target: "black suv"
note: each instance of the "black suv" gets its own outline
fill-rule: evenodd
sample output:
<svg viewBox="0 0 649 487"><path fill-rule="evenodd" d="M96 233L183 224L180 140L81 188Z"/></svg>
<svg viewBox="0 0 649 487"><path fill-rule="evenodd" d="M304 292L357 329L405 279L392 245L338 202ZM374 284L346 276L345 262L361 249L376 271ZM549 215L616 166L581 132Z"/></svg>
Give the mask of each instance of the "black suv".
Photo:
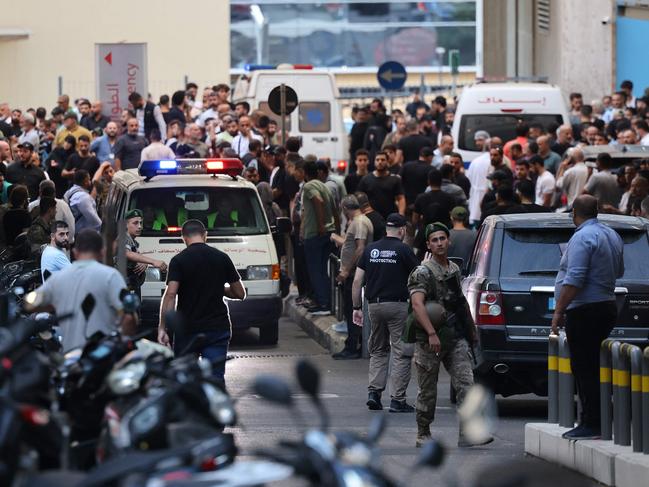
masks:
<svg viewBox="0 0 649 487"><path fill-rule="evenodd" d="M505 396L532 392L539 395L547 395L547 340L554 308L554 284L562 253L575 228L569 214L540 214L493 215L487 218L480 228L472 256L466 267L468 275L462 285L477 326L484 361L476 372L476 380L488 385L497 393ZM616 230L624 241L625 274L616 283L618 318L612 337L643 345L649 343L649 219L612 215L600 215L599 220Z"/></svg>

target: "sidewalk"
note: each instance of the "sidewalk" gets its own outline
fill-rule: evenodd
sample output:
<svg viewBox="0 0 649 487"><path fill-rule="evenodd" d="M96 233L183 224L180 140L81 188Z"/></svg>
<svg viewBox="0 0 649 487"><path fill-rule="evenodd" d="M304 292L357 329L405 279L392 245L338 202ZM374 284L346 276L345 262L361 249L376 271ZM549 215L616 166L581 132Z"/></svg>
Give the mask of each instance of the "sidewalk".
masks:
<svg viewBox="0 0 649 487"><path fill-rule="evenodd" d="M306 309L295 304L296 295L291 294L284 301L284 313L293 320L313 339L323 347L333 353L342 351L347 334L335 332L331 327L339 322L335 316L315 316L308 313Z"/></svg>
<svg viewBox="0 0 649 487"><path fill-rule="evenodd" d="M564 439L560 436L570 428L562 428L556 424L540 423L527 423L525 427L525 452L550 462L559 464L590 477L605 485L621 487L636 487L649 485L649 456L641 453L633 453L632 447L615 445L613 441L591 440L585 440L573 441Z"/></svg>

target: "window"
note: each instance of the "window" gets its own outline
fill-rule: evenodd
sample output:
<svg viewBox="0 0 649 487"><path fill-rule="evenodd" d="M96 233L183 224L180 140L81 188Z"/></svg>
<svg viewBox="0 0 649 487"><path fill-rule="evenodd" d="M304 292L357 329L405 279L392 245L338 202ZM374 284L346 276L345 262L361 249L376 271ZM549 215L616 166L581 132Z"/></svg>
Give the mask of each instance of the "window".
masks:
<svg viewBox="0 0 649 487"><path fill-rule="evenodd" d="M298 111L299 121L299 131L303 133L312 132L330 132L331 128L331 110L330 103L326 102L300 102Z"/></svg>
<svg viewBox="0 0 649 487"><path fill-rule="evenodd" d="M476 1L449 1L421 2L406 0L377 1L373 0L295 0L291 2L279 2L275 0L230 0L231 68L243 69L246 64L312 64L318 67L366 67L375 71L377 66L388 60L397 60L407 66L432 67L447 64L448 60L438 55L435 48L460 49L463 66L474 66L476 61Z"/></svg>
<svg viewBox="0 0 649 487"><path fill-rule="evenodd" d="M489 253L491 248L491 242L493 237L494 229L492 226L482 226L477 237L476 244L474 248L469 274L473 274L479 276L486 276Z"/></svg>
<svg viewBox="0 0 649 487"><path fill-rule="evenodd" d="M139 208L143 213L143 229L142 236L165 236L181 227L188 219L198 219L206 226L209 235L255 235L267 233L268 230L263 210L260 206L256 191L248 189L241 189L202 187L198 188L187 187L185 188L147 188L134 191L129 202L129 209Z"/></svg>
<svg viewBox="0 0 649 487"><path fill-rule="evenodd" d="M561 125L563 119L561 115L540 115L536 114L522 115L494 114L487 114L485 115L463 115L461 119L458 144L460 149L475 151L480 150L475 146L474 136L477 130L482 130L487 131L491 137L500 137L504 143L516 137L515 128L520 122L524 122L528 124L539 123L547 130L550 125L554 123Z"/></svg>
<svg viewBox="0 0 649 487"><path fill-rule="evenodd" d="M558 271L561 258L567 243L574 233L574 228L544 230L532 229L526 229L506 230L504 239L500 275L506 277L554 276ZM624 230L619 232L624 242L624 250L625 272L623 279L645 279L649 272L649 247L646 233L642 231L632 231ZM533 260L528 257L534 255Z"/></svg>
<svg viewBox="0 0 649 487"><path fill-rule="evenodd" d="M548 33L550 32L551 20L550 0L537 0L536 5L536 18L538 30L541 32Z"/></svg>

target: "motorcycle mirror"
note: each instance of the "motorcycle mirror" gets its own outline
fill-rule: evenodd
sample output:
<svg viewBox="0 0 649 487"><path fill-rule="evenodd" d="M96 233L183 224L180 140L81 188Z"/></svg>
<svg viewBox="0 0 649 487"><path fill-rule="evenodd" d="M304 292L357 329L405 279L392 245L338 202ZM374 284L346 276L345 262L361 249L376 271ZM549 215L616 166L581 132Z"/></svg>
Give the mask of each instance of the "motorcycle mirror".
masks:
<svg viewBox="0 0 649 487"><path fill-rule="evenodd" d="M439 441L432 440L424 444L416 464L416 467L437 467L441 465L445 457L445 450L443 446Z"/></svg>
<svg viewBox="0 0 649 487"><path fill-rule="evenodd" d="M289 385L283 380L277 377L269 375L263 375L256 377L253 383L253 391L260 396L265 399L276 404L283 405L289 407L293 406L293 400L291 391Z"/></svg>
<svg viewBox="0 0 649 487"><path fill-rule="evenodd" d="M497 408L495 399L493 394L483 386L479 384L476 384L469 389L461 406L458 410L458 414L461 430L469 441L473 443L479 444L491 438L495 428L497 413Z"/></svg>
<svg viewBox="0 0 649 487"><path fill-rule="evenodd" d="M380 438L383 434L387 425L387 418L384 414L374 416L371 422L368 434L368 441L371 445L377 443Z"/></svg>
<svg viewBox="0 0 649 487"><path fill-rule="evenodd" d="M312 363L307 360L301 360L297 362L296 373L298 381L302 390L306 393L317 403L319 402L320 378L320 374L317 368Z"/></svg>

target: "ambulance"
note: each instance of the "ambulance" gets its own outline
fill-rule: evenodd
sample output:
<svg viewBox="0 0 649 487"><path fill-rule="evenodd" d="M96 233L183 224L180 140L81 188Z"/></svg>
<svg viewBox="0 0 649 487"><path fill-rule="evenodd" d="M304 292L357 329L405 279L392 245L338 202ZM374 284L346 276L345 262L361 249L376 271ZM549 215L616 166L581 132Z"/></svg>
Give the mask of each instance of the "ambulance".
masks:
<svg viewBox="0 0 649 487"><path fill-rule="evenodd" d="M255 186L240 177L242 165L238 159L193 159L178 160L143 161L138 168L117 172L110 187L104 214L116 223L130 210L139 208L143 213L143 233L138 239L140 253L169 263L170 259L186 248L181 236L182 224L189 219L199 219L206 225L208 244L224 252L230 257L239 273L246 291L245 301L226 300L234 329L259 328L260 342L273 345L278 339L278 322L283 309L280 288L280 266L272 234L290 232L290 221L286 218L278 218L275 227L270 226ZM149 266L141 287L142 301L141 318L146 326L157 325L161 298L165 290L166 275L155 268Z"/></svg>
<svg viewBox="0 0 649 487"><path fill-rule="evenodd" d="M271 111L268 104L269 94L274 88L283 84L295 90L298 98L298 106L286 119L286 128L290 136L300 137L302 141L301 154L314 154L318 157L329 158L334 169L338 167L340 161L346 161L348 157L348 143L341 108L338 102L339 94L333 74L325 71L315 70L309 65L285 65L269 66L249 65L246 72L240 76L235 85L232 98L234 103L245 101L250 105L251 111L260 110L278 123L278 131L281 126L281 117Z"/></svg>
<svg viewBox="0 0 649 487"><path fill-rule="evenodd" d="M546 130L554 124L559 125L569 122L566 103L559 86L539 82L481 82L464 88L459 99L451 132L458 152L462 155L465 164L477 157L481 153L475 144L474 136L477 131L486 131L491 136L500 137L504 143L516 137L515 128L521 122L542 125Z"/></svg>

